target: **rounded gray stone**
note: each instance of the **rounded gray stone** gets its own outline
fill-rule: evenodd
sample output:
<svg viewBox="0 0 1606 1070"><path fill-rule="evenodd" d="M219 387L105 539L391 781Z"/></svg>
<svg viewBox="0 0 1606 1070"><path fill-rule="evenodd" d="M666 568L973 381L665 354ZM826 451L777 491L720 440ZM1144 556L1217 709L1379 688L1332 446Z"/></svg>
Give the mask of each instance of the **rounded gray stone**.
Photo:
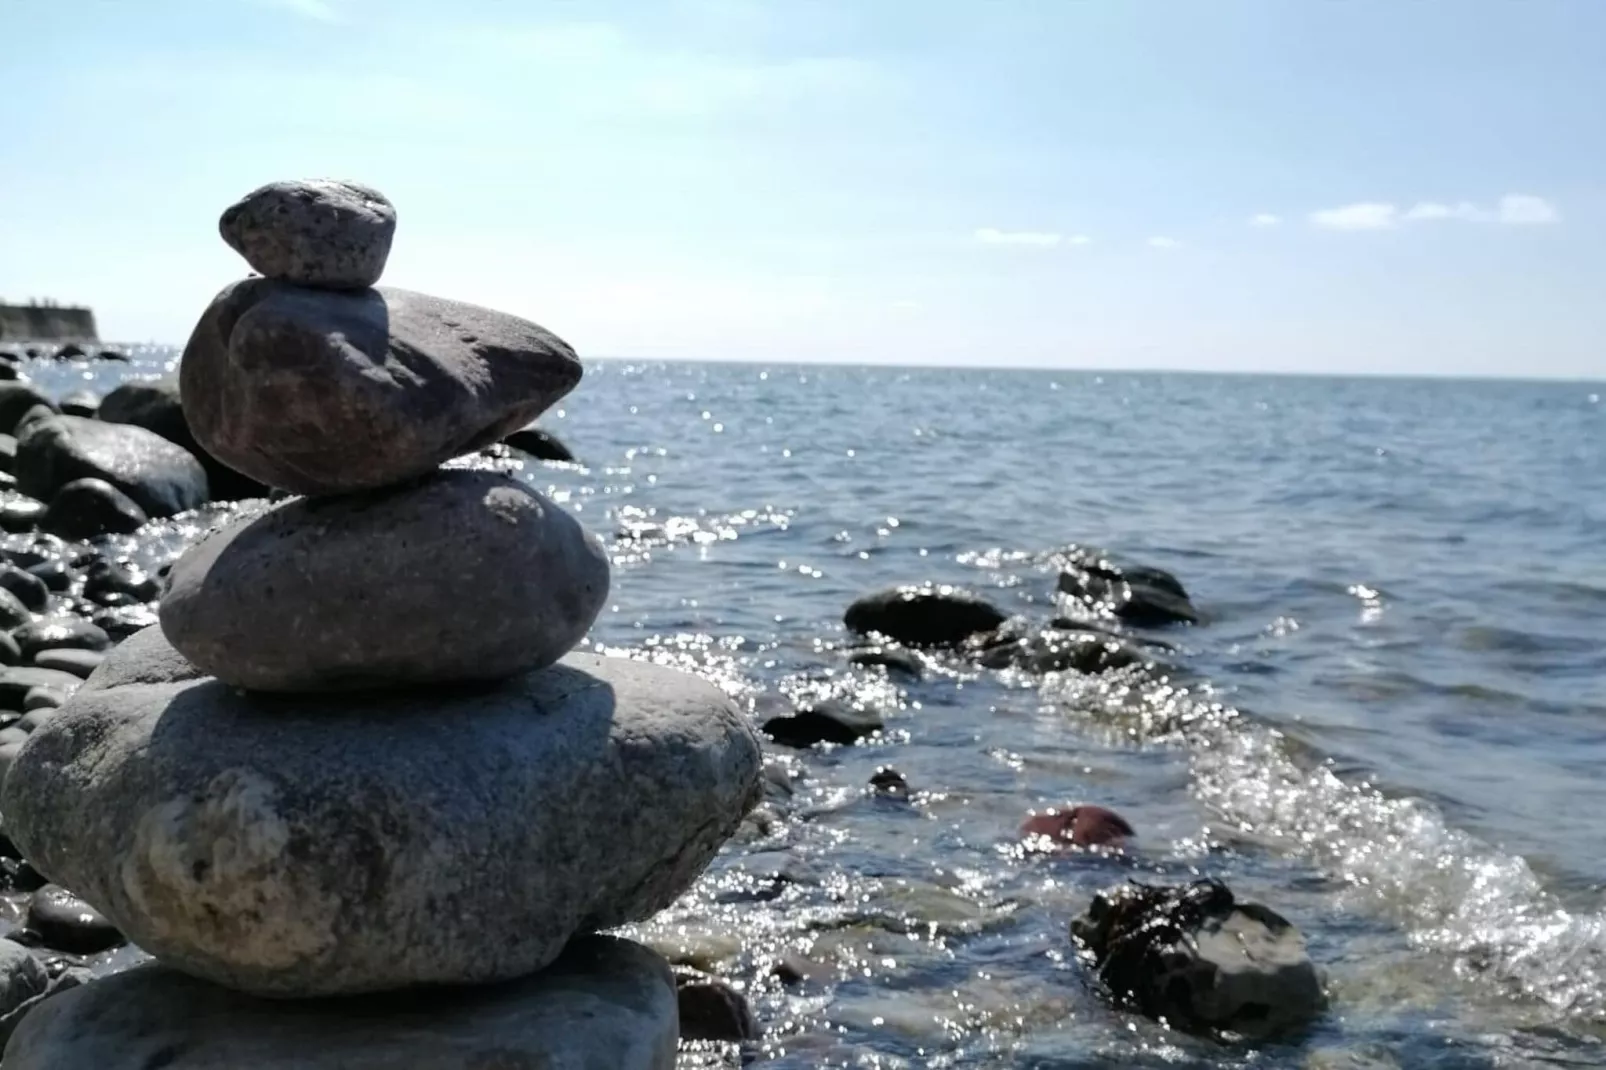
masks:
<svg viewBox="0 0 1606 1070"><path fill-rule="evenodd" d="M10 940L0 940L0 1015L8 1014L27 1001L43 993L49 986L49 975L43 963L25 947Z"/></svg>
<svg viewBox="0 0 1606 1070"><path fill-rule="evenodd" d="M720 690L700 678L644 663L579 654L497 686L324 696L272 696L238 691L199 673L153 628L118 646L74 698L28 739L6 777L0 803L12 841L43 871L93 904L138 946L176 968L243 991L289 997L381 991L413 985L487 982L524 976L552 962L570 936L649 918L687 890L760 797L760 748L744 718Z"/></svg>
<svg viewBox="0 0 1606 1070"><path fill-rule="evenodd" d="M568 344L534 323L477 306L391 288L348 293L315 290L262 279L248 279L225 288L206 310L187 344L179 371L183 409L198 443L221 462L268 485L299 494L332 494L381 487L426 474L454 457L494 443L536 417L579 384L582 365Z"/></svg>
<svg viewBox="0 0 1606 1070"><path fill-rule="evenodd" d="M80 417L47 414L19 426L15 473L20 491L42 501L50 501L58 491L77 480L100 479L128 497L151 518L167 517L205 504L208 499L207 476L199 461L186 450L143 428Z"/></svg>
<svg viewBox="0 0 1606 1070"><path fill-rule="evenodd" d="M260 275L302 285L340 289L362 289L374 285L382 275L396 229L396 210L380 192L353 182L329 179L277 181L258 188L224 211L219 226L221 235Z"/></svg>
<svg viewBox="0 0 1606 1070"><path fill-rule="evenodd" d="M503 678L552 664L577 645L601 610L610 585L606 551L571 515L514 479L492 473L452 469L403 487L348 496L291 500L207 537L173 565L159 614L168 641L197 666L234 686L271 691L322 691Z"/></svg>
<svg viewBox="0 0 1606 1070"><path fill-rule="evenodd" d="M176 1070L528 1070L673 1070L677 1045L677 1000L667 963L649 949L617 938L596 936L577 939L547 971L511 984L452 990L431 990L342 1000L268 1001L223 989L158 965L147 965L89 983L44 1001L22 1020L4 1054L6 1070L148 1070L157 1066Z"/></svg>

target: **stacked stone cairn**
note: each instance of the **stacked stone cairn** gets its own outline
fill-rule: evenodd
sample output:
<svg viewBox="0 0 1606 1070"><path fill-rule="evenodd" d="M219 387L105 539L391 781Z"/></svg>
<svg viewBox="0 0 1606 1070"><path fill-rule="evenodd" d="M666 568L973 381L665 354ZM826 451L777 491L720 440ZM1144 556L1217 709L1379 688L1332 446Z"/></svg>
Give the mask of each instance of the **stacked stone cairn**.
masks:
<svg viewBox="0 0 1606 1070"><path fill-rule="evenodd" d="M226 465L294 496L205 537L173 566L157 625L129 637L19 754L2 792L7 831L46 876L78 891L157 961L53 997L25 1018L3 1055L6 1068L463 1067L672 1067L677 1033L675 989L665 962L643 946L593 933L651 917L685 892L758 799L761 752L744 719L718 688L698 678L640 662L573 652L605 603L610 569L599 541L545 497L507 475L442 464L522 428L578 384L582 368L568 344L512 315L396 288L375 288L391 246L396 212L380 193L348 182L275 182L224 212L222 235L261 274L225 287L202 316L181 360L182 401L198 443Z"/></svg>

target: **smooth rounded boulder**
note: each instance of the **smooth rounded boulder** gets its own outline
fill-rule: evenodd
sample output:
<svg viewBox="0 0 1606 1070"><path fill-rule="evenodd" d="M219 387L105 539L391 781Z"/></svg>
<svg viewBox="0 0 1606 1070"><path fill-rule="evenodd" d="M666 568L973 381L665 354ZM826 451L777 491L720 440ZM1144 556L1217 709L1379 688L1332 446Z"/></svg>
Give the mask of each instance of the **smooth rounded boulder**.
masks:
<svg viewBox="0 0 1606 1070"><path fill-rule="evenodd" d="M19 428L15 473L20 491L42 501L50 501L60 489L79 479L100 479L114 487L152 518L168 517L204 505L209 498L206 471L193 455L158 435L135 426L114 424L81 417L53 415L24 422Z"/></svg>
<svg viewBox="0 0 1606 1070"><path fill-rule="evenodd" d="M242 1070L583 1070L674 1070L677 1048L677 995L667 962L649 949L622 939L594 935L576 940L550 968L533 977L503 985L451 990L431 990L334 1001L268 1001L210 985L163 966L147 964L44 1000L22 1020L4 1053L6 1070Z"/></svg>
<svg viewBox="0 0 1606 1070"><path fill-rule="evenodd" d="M247 279L224 289L206 310L186 346L179 373L183 408L198 443L223 463L270 486L298 494L336 494L381 487L426 474L449 459L494 443L532 420L575 387L583 374L580 362L568 344L534 323L478 306L392 288L351 292L314 290L265 279Z"/></svg>
<svg viewBox="0 0 1606 1070"><path fill-rule="evenodd" d="M291 697L242 692L200 673L153 628L119 645L73 699L33 733L6 774L0 805L12 841L43 871L93 904L136 945L184 972L259 995L298 997L501 980L528 974L550 963L573 935L643 920L669 905L691 885L760 797L761 749L743 717L719 688L697 677L641 662L574 653L555 666L492 686Z"/></svg>
<svg viewBox="0 0 1606 1070"><path fill-rule="evenodd" d="M378 191L354 182L330 179L276 181L255 189L222 213L219 223L220 234L260 275L306 286L359 290L376 284L383 272L396 230L396 208Z"/></svg>
<svg viewBox="0 0 1606 1070"><path fill-rule="evenodd" d="M51 500L41 523L44 530L67 539L84 540L108 533L130 534L139 530L149 519L144 510L131 498L104 480L96 478L75 479L61 488Z"/></svg>
<svg viewBox="0 0 1606 1070"><path fill-rule="evenodd" d="M449 469L416 484L350 496L292 500L212 534L173 564L159 610L162 629L171 643L201 669L234 686L269 691L328 691L502 678L555 663L582 639L604 604L609 587L609 565L603 546L572 515L509 476Z"/></svg>

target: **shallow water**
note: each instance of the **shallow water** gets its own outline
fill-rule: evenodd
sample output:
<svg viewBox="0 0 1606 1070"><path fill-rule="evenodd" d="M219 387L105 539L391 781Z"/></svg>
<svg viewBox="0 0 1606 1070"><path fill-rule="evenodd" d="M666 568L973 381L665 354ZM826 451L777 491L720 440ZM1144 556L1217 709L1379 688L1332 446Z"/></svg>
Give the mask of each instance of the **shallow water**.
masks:
<svg viewBox="0 0 1606 1070"><path fill-rule="evenodd" d="M806 753L769 748L779 789L692 895L634 935L746 985L769 1035L755 1058L773 1067L1238 1066L1311 1068L1593 1066L1606 1060L1606 756L1606 551L1606 385L599 363L547 423L585 463L549 466L505 458L610 541L615 591L591 639L604 650L681 666L711 677L745 705L822 692L873 704L886 714L882 740ZM1105 1005L1073 954L1065 927L1099 887L1139 873L1177 878L1212 873L1300 924L1332 982L1333 1011L1299 1042L1241 1049L1183 1037ZM1169 676L1030 677L935 661L913 685L843 661L841 611L857 595L895 583L960 583L1039 623L1054 615L1054 551L1075 542L1175 571L1210 620L1164 635L1180 648ZM1141 833L1131 858L1047 858L1021 853L1012 834L1029 809L1086 800L1117 808ZM103 391L117 375L157 372L172 353L147 350L133 369L48 368L35 376L58 391L83 374ZM880 764L896 765L919 793L911 806L867 796L862 786ZM783 957L807 978L785 987L770 972ZM176 527L161 553L198 531L203 520Z"/></svg>

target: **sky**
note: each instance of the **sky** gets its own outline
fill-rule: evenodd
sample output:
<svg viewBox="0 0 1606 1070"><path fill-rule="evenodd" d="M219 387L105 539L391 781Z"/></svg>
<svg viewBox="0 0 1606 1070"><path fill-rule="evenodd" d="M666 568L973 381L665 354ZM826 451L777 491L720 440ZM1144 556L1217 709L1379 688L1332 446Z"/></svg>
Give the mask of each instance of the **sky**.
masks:
<svg viewBox="0 0 1606 1070"><path fill-rule="evenodd" d="M399 227L384 283L503 308L554 329L586 356L1291 372L1606 377L1606 2L1590 0L526 0L0 0L6 90L0 93L0 296L91 304L107 339L182 344L211 295L248 269L217 237L219 212L264 181L343 176L380 188L398 207Z"/></svg>

